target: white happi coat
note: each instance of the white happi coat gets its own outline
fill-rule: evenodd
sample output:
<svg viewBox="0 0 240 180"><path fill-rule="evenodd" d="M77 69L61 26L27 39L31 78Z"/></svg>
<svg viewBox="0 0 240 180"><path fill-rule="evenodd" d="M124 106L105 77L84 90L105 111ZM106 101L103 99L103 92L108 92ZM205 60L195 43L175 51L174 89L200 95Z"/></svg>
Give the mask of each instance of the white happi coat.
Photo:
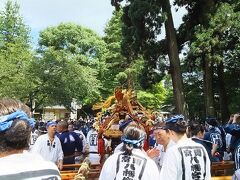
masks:
<svg viewBox="0 0 240 180"><path fill-rule="evenodd" d="M32 153L36 153L40 154L43 158L44 159L48 161L53 161L51 162L56 163L60 160L63 160L63 153L61 143L58 137L56 136L54 137L54 141L50 144L48 144L49 139L48 134L44 134L44 135L39 136L36 141L32 149L31 150Z"/></svg>
<svg viewBox="0 0 240 180"><path fill-rule="evenodd" d="M93 164L99 164L100 162L100 155L98 153L98 132L96 130L92 129L88 132L86 140L86 144L89 148L89 153L88 157L92 165Z"/></svg>
<svg viewBox="0 0 240 180"><path fill-rule="evenodd" d="M131 156L123 155L123 152L117 152L110 156L105 162L101 171L100 175L99 180L122 180L126 179L139 180L158 180L159 178L159 172L157 166L154 161L147 156L142 150L138 149L133 149L132 154Z"/></svg>
<svg viewBox="0 0 240 180"><path fill-rule="evenodd" d="M159 170L160 171L162 167L163 163L166 153L167 148L168 149L177 143L173 142L175 141L170 140L166 148L166 150L164 148L163 145L157 144L156 143L155 147L160 150L160 153L158 157L153 158L153 159L157 165Z"/></svg>
<svg viewBox="0 0 240 180"><path fill-rule="evenodd" d="M188 138L184 139L182 139L177 142L177 144L169 148L166 153L163 164L160 174L160 179L165 180L199 180L197 179L205 180L209 180L211 179L210 168L210 162L206 149L200 144L195 142Z"/></svg>
<svg viewBox="0 0 240 180"><path fill-rule="evenodd" d="M33 131L35 132L31 132L30 139L30 150L32 148L36 141L39 136L39 134L37 130Z"/></svg>
<svg viewBox="0 0 240 180"><path fill-rule="evenodd" d="M114 153L123 152L121 150L123 146L123 142L122 142L116 146L114 150Z"/></svg>
<svg viewBox="0 0 240 180"><path fill-rule="evenodd" d="M37 154L33 154L27 151L23 151L23 153L21 153L9 155L5 157L0 158L0 179L3 180L13 179L15 180L26 179L30 180L49 179L59 180L61 179L59 171L56 165L53 163L49 161L45 161L41 156Z"/></svg>

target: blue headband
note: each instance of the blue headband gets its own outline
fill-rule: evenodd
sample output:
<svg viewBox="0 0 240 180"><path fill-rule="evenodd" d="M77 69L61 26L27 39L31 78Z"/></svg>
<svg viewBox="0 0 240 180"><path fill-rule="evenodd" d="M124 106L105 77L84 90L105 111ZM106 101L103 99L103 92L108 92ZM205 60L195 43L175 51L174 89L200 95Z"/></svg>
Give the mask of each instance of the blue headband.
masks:
<svg viewBox="0 0 240 180"><path fill-rule="evenodd" d="M49 121L46 126L47 129L48 127L53 125L57 125L58 124L54 121Z"/></svg>
<svg viewBox="0 0 240 180"><path fill-rule="evenodd" d="M176 115L174 116L169 118L164 122L169 123L176 123L178 121L184 120L184 116L182 115Z"/></svg>
<svg viewBox="0 0 240 180"><path fill-rule="evenodd" d="M145 138L144 136L141 137L137 140L131 140L126 138L126 136L123 136L121 139L123 143L128 144L134 145L139 147L140 146L142 142Z"/></svg>
<svg viewBox="0 0 240 180"><path fill-rule="evenodd" d="M14 120L18 119L23 120L24 120L33 128L35 124L35 120L32 118L28 118L27 114L24 112L20 110L18 110L10 114L6 115L0 116L0 132L2 132L10 128Z"/></svg>

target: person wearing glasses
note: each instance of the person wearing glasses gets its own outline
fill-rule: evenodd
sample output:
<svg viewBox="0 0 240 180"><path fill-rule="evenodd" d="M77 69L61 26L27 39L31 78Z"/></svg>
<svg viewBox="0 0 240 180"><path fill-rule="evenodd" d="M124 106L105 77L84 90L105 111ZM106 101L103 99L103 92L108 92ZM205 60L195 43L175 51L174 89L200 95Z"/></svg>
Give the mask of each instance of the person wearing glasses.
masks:
<svg viewBox="0 0 240 180"><path fill-rule="evenodd" d="M51 161L57 165L60 171L61 169L62 171L63 163L63 153L61 143L59 139L55 134L56 134L56 122L54 121L49 121L46 126L47 132L48 133L40 136L39 136L34 145L32 149L33 154L34 153L38 153L46 160Z"/></svg>
<svg viewBox="0 0 240 180"><path fill-rule="evenodd" d="M60 174L58 169L56 165L51 162L44 160L40 155L36 154L32 154L29 150L30 135L35 123L34 119L30 118L31 115L29 107L19 101L7 98L3 99L0 99L0 179L12 179L16 180L21 179L29 179L33 180L42 179L49 179L60 180Z"/></svg>
<svg viewBox="0 0 240 180"><path fill-rule="evenodd" d="M173 180L190 180L194 179L209 180L211 179L210 168L210 161L206 149L200 144L195 142L188 138L186 134L187 124L182 115L176 115L166 120L166 124L164 127L168 133L169 137L177 144L167 149L162 168L160 174L160 179Z"/></svg>

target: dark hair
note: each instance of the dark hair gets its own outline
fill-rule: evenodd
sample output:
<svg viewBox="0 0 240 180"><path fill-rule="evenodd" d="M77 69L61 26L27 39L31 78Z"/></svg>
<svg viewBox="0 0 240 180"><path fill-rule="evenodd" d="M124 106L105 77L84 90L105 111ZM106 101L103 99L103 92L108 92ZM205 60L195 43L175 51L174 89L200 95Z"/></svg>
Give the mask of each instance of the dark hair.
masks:
<svg viewBox="0 0 240 180"><path fill-rule="evenodd" d="M164 122L158 122L154 125L153 130L162 129L165 127L166 123Z"/></svg>
<svg viewBox="0 0 240 180"><path fill-rule="evenodd" d="M9 129L0 133L0 152L5 152L13 150L17 150L28 149L29 147L30 136L31 132L31 128L29 124L25 121L20 119L16 120L14 120ZM24 104L17 100L4 98L0 100L0 116L7 115L12 113L20 109L24 111L29 117L30 115L30 109Z"/></svg>
<svg viewBox="0 0 240 180"><path fill-rule="evenodd" d="M209 116L205 118L207 119L206 120L207 124L208 124L215 127L216 126L218 125L218 122L216 117L214 116Z"/></svg>
<svg viewBox="0 0 240 180"><path fill-rule="evenodd" d="M66 121L62 120L63 121L59 121L57 125L63 128L64 129L68 129L68 123Z"/></svg>
<svg viewBox="0 0 240 180"><path fill-rule="evenodd" d="M166 123L165 129L168 131L168 130L172 130L178 134L181 134L182 135L186 133L187 126L187 122L184 120L180 120L174 123L172 123L170 122L171 123Z"/></svg>
<svg viewBox="0 0 240 180"><path fill-rule="evenodd" d="M204 125L198 122L190 122L188 128L191 138L192 136L196 136L199 132L203 133L205 130L205 129Z"/></svg>
<svg viewBox="0 0 240 180"><path fill-rule="evenodd" d="M129 143L123 140L124 145L123 146L122 151L124 151L124 154L127 155L131 155L132 153L133 148L140 149L143 147L144 140L146 136L146 134L144 130L138 125L137 124L133 124L128 126L127 126L125 130L124 128L124 132L123 139L126 139L130 141L139 141L139 143Z"/></svg>

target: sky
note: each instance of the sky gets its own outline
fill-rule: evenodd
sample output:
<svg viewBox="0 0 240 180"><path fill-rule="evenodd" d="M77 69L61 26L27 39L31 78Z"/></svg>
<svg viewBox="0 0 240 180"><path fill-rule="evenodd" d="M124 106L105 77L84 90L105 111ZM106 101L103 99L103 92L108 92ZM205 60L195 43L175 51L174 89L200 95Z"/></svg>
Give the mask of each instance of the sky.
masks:
<svg viewBox="0 0 240 180"><path fill-rule="evenodd" d="M111 4L111 0L13 0L17 1L20 6L20 13L23 17L25 24L31 28L31 34L33 43L36 44L38 38L39 32L49 26L55 26L62 22L71 22L76 23L93 30L101 36L105 35L104 34L104 29L107 23L111 18L114 8ZM174 7L172 8L175 27L178 27L181 22L182 16L187 11L183 8L178 10L178 12L175 12ZM0 0L0 10L2 10L7 0Z"/></svg>

